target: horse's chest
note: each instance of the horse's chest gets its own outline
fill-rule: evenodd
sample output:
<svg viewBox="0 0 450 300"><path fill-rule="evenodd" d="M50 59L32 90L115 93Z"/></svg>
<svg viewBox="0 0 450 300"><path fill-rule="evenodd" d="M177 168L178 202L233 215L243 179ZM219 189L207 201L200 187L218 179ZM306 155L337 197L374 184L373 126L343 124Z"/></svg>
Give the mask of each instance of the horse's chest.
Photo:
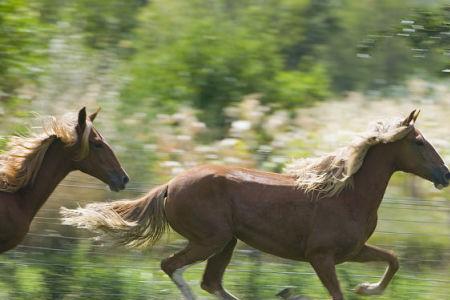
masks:
<svg viewBox="0 0 450 300"><path fill-rule="evenodd" d="M353 222L343 226L343 232L339 235L340 237L336 242L336 259L339 261L345 261L359 253L360 250L371 236L375 229L377 224L377 220L376 216L368 218L370 219L365 222L361 223L357 222Z"/></svg>
<svg viewBox="0 0 450 300"><path fill-rule="evenodd" d="M333 224L322 222L316 223L312 232L308 243L311 248L328 248L333 249L335 253L345 253L350 251L359 245L364 238L364 228L353 222L349 221L344 222L340 221Z"/></svg>
<svg viewBox="0 0 450 300"><path fill-rule="evenodd" d="M12 231L5 232L2 227L0 235L0 253L7 251L17 246L24 238L28 231L28 227L24 224L16 225L18 226L13 227Z"/></svg>
<svg viewBox="0 0 450 300"><path fill-rule="evenodd" d="M312 234L308 244L309 252L315 252L316 249L327 249L336 254L335 257L338 262L344 261L350 257L354 256L355 253L358 253L367 240L369 235L368 232L370 231L366 224L362 224L356 221L348 219L341 219L339 222L335 222L333 226L327 223L317 224L315 229Z"/></svg>
<svg viewBox="0 0 450 300"><path fill-rule="evenodd" d="M370 215L367 220L366 231L366 237L367 239L372 235L376 228L377 224L377 214L372 214L374 215Z"/></svg>
<svg viewBox="0 0 450 300"><path fill-rule="evenodd" d="M27 218L22 214L20 210L14 208L14 206L10 206L6 208L2 207L0 210L0 214L3 216L0 219L0 251L6 251L2 248L10 248L18 244L24 237L27 233L29 229L29 222Z"/></svg>

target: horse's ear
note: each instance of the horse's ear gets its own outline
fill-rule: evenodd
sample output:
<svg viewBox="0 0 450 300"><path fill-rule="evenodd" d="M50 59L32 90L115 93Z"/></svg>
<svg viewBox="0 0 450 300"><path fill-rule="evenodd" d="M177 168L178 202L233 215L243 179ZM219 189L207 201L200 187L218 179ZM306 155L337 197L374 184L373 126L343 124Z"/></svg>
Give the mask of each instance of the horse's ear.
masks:
<svg viewBox="0 0 450 300"><path fill-rule="evenodd" d="M416 112L413 118L413 122L415 123L417 119L417 117L418 117L420 113L420 109L419 109L417 110L416 111Z"/></svg>
<svg viewBox="0 0 450 300"><path fill-rule="evenodd" d="M415 108L409 115L402 123L402 125L407 126L411 125L411 123L414 124L420 112L420 110L416 110Z"/></svg>
<svg viewBox="0 0 450 300"><path fill-rule="evenodd" d="M93 122L97 116L101 109L101 107L99 107L95 112L90 115L89 116L90 121Z"/></svg>
<svg viewBox="0 0 450 300"><path fill-rule="evenodd" d="M82 131L83 131L86 125L86 107L84 107L79 111L78 116L78 128Z"/></svg>

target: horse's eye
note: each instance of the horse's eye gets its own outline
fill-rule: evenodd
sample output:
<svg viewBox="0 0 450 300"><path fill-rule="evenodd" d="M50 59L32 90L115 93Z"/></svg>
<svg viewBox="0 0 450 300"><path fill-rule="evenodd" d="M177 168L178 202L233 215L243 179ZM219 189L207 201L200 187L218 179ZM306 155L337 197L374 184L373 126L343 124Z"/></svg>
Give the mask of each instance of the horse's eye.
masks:
<svg viewBox="0 0 450 300"><path fill-rule="evenodd" d="M416 145L421 146L425 145L424 144L424 141L421 139L416 139L415 141Z"/></svg>
<svg viewBox="0 0 450 300"><path fill-rule="evenodd" d="M97 148L102 148L103 146L103 144L101 143L94 143L94 147Z"/></svg>

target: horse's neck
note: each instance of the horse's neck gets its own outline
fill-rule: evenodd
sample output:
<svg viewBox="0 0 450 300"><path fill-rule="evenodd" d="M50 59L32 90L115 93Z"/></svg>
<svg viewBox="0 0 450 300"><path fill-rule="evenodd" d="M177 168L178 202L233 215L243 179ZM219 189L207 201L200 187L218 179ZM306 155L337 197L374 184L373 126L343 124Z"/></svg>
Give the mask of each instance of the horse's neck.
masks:
<svg viewBox="0 0 450 300"><path fill-rule="evenodd" d="M392 144L384 144L375 146L369 150L359 171L354 175L353 204L363 214L372 214L376 212L382 200L390 179L395 170L394 157L394 148Z"/></svg>
<svg viewBox="0 0 450 300"><path fill-rule="evenodd" d="M31 186L24 187L19 191L24 199L23 200L23 207L26 214L33 218L57 186L71 170L71 163L69 159L65 157L66 153L63 149L64 147L60 141L56 140L50 146L45 155L34 182Z"/></svg>

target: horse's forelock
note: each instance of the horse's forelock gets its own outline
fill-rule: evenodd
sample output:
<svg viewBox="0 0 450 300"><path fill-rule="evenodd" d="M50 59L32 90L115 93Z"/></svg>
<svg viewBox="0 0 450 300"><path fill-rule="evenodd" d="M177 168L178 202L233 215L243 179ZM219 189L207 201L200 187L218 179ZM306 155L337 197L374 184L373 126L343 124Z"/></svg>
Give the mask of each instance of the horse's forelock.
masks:
<svg viewBox="0 0 450 300"><path fill-rule="evenodd" d="M78 152L73 160L81 160L87 156L89 152L89 139L91 132L93 129L93 123L87 118L84 129L80 137L76 129L78 124L77 115L72 113L68 113L60 118L51 117L52 119L51 125L49 130L47 130L47 133L56 135L65 145L69 147L75 145L79 141L80 146Z"/></svg>

